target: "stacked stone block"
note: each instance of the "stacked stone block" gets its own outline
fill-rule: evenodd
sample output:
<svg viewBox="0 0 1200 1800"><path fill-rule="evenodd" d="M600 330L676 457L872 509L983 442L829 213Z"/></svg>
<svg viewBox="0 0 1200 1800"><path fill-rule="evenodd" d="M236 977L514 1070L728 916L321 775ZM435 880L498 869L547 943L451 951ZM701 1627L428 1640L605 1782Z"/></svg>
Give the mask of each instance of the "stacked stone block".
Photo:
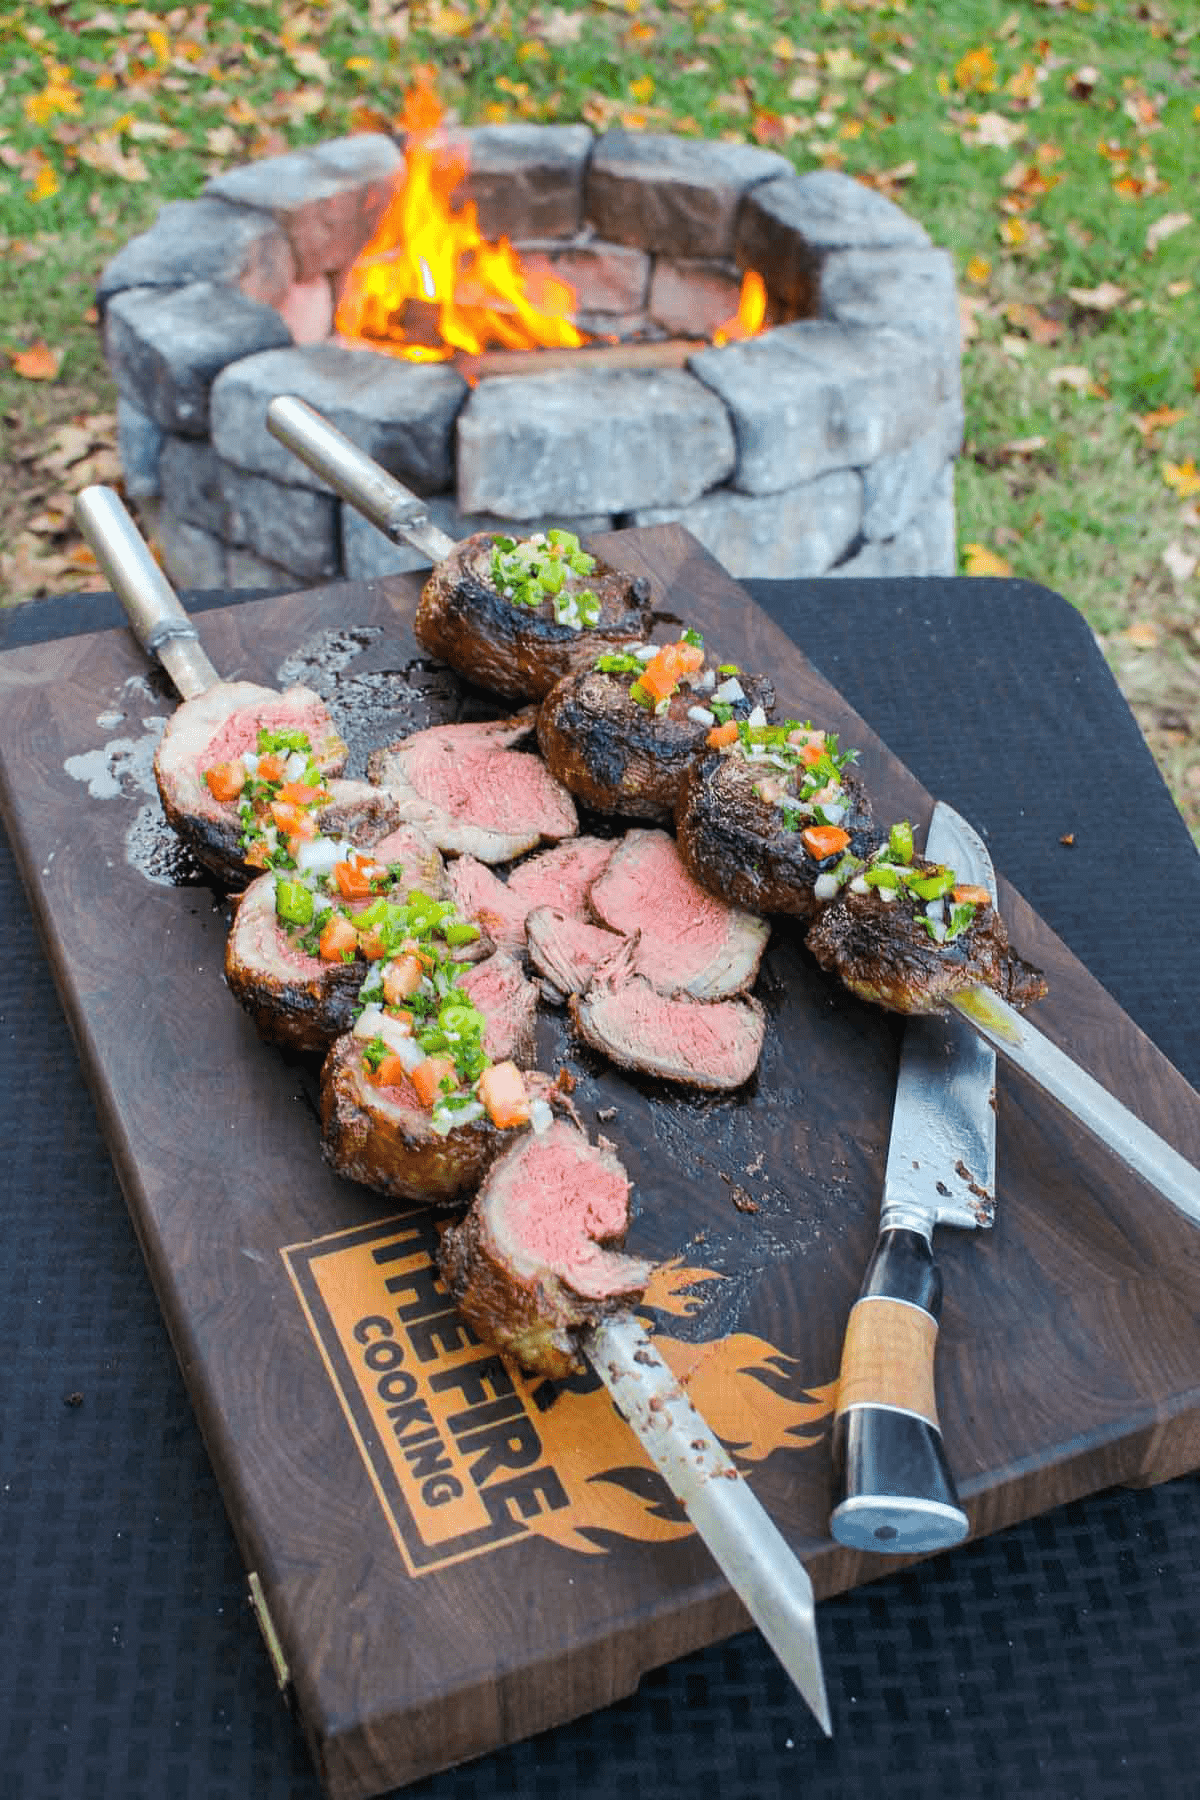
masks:
<svg viewBox="0 0 1200 1800"><path fill-rule="evenodd" d="M560 524L583 531L679 520L737 576L940 574L954 571L953 461L963 432L957 304L952 264L917 223L883 197L836 171L797 175L783 157L751 146L567 126L517 125L454 132L469 164L461 198L474 200L485 236L512 240L529 266L555 273L577 288L579 318L600 335L662 337L711 330L734 311L742 270L763 275L775 324L758 338L693 352L683 368L623 371L580 365L553 375L505 375L471 386L451 363L414 363L330 336L338 285L374 230L405 163L391 139L368 133L234 169L210 181L197 201L172 203L106 267L99 288L107 355L118 384L118 434L127 490L155 529L170 575L181 587L306 585L341 575L364 580L421 565L421 555L389 544L266 431L265 411L275 394L299 394L419 495L448 534Z"/></svg>

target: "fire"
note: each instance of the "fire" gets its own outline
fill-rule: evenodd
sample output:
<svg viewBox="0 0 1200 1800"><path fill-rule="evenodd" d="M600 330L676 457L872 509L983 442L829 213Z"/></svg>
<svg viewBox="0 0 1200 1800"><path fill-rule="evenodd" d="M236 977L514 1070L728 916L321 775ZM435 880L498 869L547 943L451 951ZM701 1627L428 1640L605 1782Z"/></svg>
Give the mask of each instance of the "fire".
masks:
<svg viewBox="0 0 1200 1800"><path fill-rule="evenodd" d="M718 346L755 336L761 331L766 317L767 295L764 281L757 272L750 270L744 274L737 313L713 332L713 343Z"/></svg>
<svg viewBox="0 0 1200 1800"><path fill-rule="evenodd" d="M576 347L587 341L571 320L576 298L569 285L549 275L532 280L506 238L488 244L479 230L475 203L468 201L456 211L450 200L468 170L465 157L438 139L442 115L427 74L405 100L403 122L407 132L405 180L394 195L374 235L349 273L336 313L336 328L345 339L365 339L411 361L441 361L460 351L475 354L490 346L518 349Z"/></svg>

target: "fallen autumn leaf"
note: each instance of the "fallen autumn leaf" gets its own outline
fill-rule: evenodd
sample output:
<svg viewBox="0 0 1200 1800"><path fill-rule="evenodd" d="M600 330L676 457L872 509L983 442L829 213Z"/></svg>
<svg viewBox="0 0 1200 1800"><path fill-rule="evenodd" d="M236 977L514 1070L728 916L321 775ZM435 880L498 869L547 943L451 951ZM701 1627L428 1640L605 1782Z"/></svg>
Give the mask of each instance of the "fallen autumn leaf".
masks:
<svg viewBox="0 0 1200 1800"><path fill-rule="evenodd" d="M1078 305L1086 309L1103 312L1111 311L1121 304L1126 297L1126 290L1111 282L1105 281L1090 289L1073 287L1067 290L1069 297Z"/></svg>
<svg viewBox="0 0 1200 1800"><path fill-rule="evenodd" d="M53 350L43 341L38 341L24 351L9 351L10 362L14 372L24 379L34 381L52 381L57 378L63 358L62 350Z"/></svg>
<svg viewBox="0 0 1200 1800"><path fill-rule="evenodd" d="M969 543L964 546L964 563L965 573L969 576L1000 577L1012 576L1012 569L1008 561L984 545L977 543Z"/></svg>
<svg viewBox="0 0 1200 1800"><path fill-rule="evenodd" d="M1193 222L1190 214L1180 212L1165 214L1147 229L1145 244L1147 253L1153 254L1158 245Z"/></svg>

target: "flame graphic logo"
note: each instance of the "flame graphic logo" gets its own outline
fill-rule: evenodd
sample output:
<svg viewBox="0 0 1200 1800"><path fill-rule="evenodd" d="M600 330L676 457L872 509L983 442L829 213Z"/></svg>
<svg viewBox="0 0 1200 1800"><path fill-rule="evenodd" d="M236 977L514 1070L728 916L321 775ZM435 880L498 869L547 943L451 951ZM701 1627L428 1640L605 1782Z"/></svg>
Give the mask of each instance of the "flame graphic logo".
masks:
<svg viewBox="0 0 1200 1800"><path fill-rule="evenodd" d="M538 1415L538 1427L546 1453L568 1492L569 1506L530 1519L527 1528L567 1549L593 1555L606 1553L614 1536L649 1542L675 1540L693 1532L689 1519L615 1410L599 1379L589 1373L567 1382L527 1383L529 1403ZM836 1382L797 1390L799 1367L795 1360L754 1334L740 1333L697 1342L682 1341L659 1328L654 1335L655 1344L697 1408L738 1465L748 1468L780 1450L803 1451L821 1443L834 1409ZM704 1298L693 1290L725 1278L713 1271L674 1263L657 1270L637 1311L650 1317L690 1317L704 1306Z"/></svg>

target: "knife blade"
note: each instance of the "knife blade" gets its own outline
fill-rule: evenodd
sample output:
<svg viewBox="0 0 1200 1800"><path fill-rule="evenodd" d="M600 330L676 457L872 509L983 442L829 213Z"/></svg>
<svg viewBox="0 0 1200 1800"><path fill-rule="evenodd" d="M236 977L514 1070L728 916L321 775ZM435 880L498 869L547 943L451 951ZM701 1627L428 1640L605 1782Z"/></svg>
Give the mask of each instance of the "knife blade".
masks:
<svg viewBox="0 0 1200 1800"><path fill-rule="evenodd" d="M991 1228L995 1201L995 1052L956 1014L911 1016L904 1026L878 1234L872 1256L849 1320L842 1355L834 1423L835 1502L830 1525L834 1539L852 1548L892 1554L912 1554L948 1548L970 1532L946 1455L936 1406L934 1364L942 1297L942 1277L933 1255L933 1231L938 1224L970 1229ZM938 804L928 831L925 853L932 861L952 862L960 878L997 894L990 856L977 836L960 844L948 809Z"/></svg>

